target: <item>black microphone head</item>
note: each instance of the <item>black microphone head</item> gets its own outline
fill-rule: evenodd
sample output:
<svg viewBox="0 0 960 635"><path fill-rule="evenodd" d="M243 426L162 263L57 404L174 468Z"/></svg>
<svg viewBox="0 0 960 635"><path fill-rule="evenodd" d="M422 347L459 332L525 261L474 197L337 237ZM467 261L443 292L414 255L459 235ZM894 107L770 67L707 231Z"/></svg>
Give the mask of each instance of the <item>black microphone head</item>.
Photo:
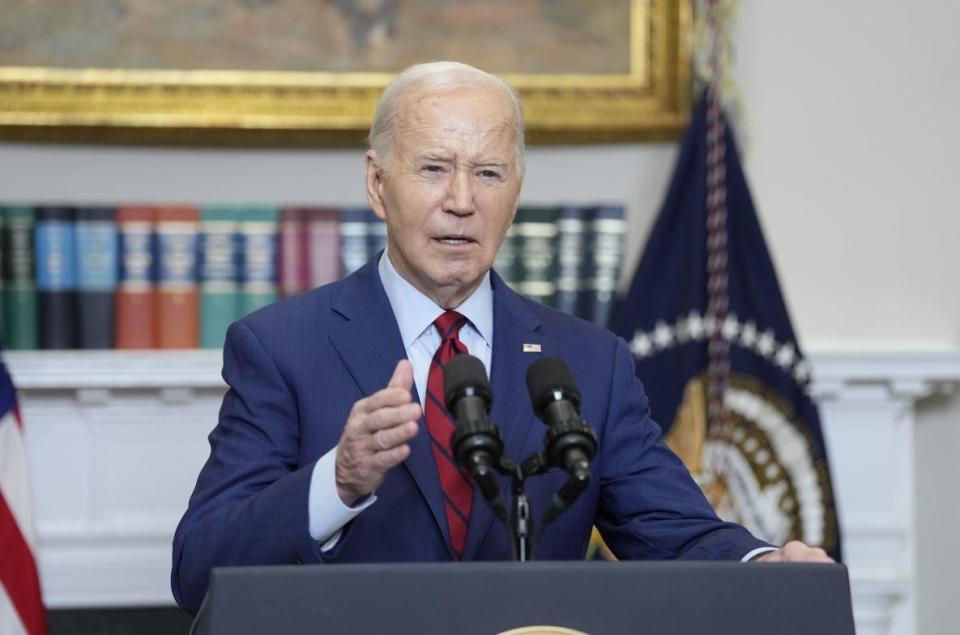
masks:
<svg viewBox="0 0 960 635"><path fill-rule="evenodd" d="M461 354L454 357L447 363L444 373L444 400L447 407L452 413L454 409L453 404L459 399L465 396L478 396L483 399L488 409L491 401L491 389L484 365L478 358L467 354Z"/></svg>
<svg viewBox="0 0 960 635"><path fill-rule="evenodd" d="M543 409L552 402L558 399L557 393L561 393L563 398L571 401L576 409L579 409L580 401L580 395L572 374L566 364L558 357L544 357L531 364L527 371L526 380L531 401L538 416L542 418Z"/></svg>

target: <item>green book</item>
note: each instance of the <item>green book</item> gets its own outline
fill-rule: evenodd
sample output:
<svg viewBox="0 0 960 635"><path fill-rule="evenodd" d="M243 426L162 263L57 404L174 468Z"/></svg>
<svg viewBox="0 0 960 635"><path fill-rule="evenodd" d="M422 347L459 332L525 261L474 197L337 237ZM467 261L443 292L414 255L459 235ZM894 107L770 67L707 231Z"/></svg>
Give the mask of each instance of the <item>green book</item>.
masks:
<svg viewBox="0 0 960 635"><path fill-rule="evenodd" d="M2 224L0 231L0 278L2 285L0 300L2 307L2 331L4 347L8 350L21 350L36 349L38 345L38 322L37 295L34 271L34 234L35 218L33 209L25 206L5 206L0 209Z"/></svg>
<svg viewBox="0 0 960 635"><path fill-rule="evenodd" d="M239 226L241 212L235 208L225 207L205 207L200 210L200 248L199 287L200 294L199 313L199 343L202 348L222 348L229 324L241 318Z"/></svg>
<svg viewBox="0 0 960 635"><path fill-rule="evenodd" d="M0 272L0 350L5 347L5 334L3 324L3 290L5 287L2 272ZM0 237L3 233L3 227L5 223L5 215L4 208L0 206ZM3 242L0 238L0 263L3 263Z"/></svg>
<svg viewBox="0 0 960 635"><path fill-rule="evenodd" d="M520 239L516 232L516 218L509 228L506 235L496 255L494 266L495 270L507 284L514 290L522 275L519 259Z"/></svg>
<svg viewBox="0 0 960 635"><path fill-rule="evenodd" d="M559 209L552 207L521 207L518 211L514 224L514 230L519 238L519 259L521 275L515 289L520 293L535 301L551 306L555 304L557 281L557 239L558 231L557 222Z"/></svg>
<svg viewBox="0 0 960 635"><path fill-rule="evenodd" d="M277 240L279 216L277 208L269 207L248 207L240 209L238 233L240 245L240 314L245 315L277 300L278 296L277 269Z"/></svg>

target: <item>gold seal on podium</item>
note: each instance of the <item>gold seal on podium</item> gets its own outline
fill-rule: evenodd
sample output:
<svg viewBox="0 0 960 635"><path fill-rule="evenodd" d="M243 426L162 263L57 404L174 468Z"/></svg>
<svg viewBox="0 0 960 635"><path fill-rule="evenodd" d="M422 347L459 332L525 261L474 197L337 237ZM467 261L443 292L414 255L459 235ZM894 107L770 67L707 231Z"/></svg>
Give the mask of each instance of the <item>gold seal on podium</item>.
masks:
<svg viewBox="0 0 960 635"><path fill-rule="evenodd" d="M539 625L527 626L509 630L495 635L590 635L581 631L557 626Z"/></svg>

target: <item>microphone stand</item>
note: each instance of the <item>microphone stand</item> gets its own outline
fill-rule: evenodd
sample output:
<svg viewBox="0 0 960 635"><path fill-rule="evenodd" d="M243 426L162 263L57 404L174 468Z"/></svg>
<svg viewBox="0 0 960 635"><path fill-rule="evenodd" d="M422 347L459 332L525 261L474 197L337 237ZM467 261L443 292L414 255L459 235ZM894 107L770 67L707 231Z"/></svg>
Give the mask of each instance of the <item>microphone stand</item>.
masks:
<svg viewBox="0 0 960 635"><path fill-rule="evenodd" d="M482 484L478 478L478 487L495 514L505 524L512 547L513 560L523 562L532 560L537 538L542 531L564 511L570 507L588 486L590 481L590 474L587 461L578 462L576 469L572 469L566 483L553 495L550 505L545 512L538 533L528 498L525 493L525 482L528 477L542 475L552 467L544 451L537 451L519 465L504 455L494 467L502 475L511 477L511 489L513 496L513 506L508 520L505 504L501 493L492 478Z"/></svg>

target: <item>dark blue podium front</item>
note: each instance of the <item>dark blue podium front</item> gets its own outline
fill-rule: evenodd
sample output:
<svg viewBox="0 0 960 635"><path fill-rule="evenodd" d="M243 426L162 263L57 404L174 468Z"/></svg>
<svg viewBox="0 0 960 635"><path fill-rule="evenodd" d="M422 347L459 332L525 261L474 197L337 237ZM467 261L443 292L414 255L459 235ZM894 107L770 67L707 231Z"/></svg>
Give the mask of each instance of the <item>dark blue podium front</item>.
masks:
<svg viewBox="0 0 960 635"><path fill-rule="evenodd" d="M194 632L203 635L259 633L310 634L422 634L492 635L523 626L554 625L597 635L656 633L731 635L775 633L779 635L821 634L854 635L847 570L841 565L761 564L695 562L474 562L461 563L289 566L227 568L213 570L207 597L194 625Z"/></svg>

